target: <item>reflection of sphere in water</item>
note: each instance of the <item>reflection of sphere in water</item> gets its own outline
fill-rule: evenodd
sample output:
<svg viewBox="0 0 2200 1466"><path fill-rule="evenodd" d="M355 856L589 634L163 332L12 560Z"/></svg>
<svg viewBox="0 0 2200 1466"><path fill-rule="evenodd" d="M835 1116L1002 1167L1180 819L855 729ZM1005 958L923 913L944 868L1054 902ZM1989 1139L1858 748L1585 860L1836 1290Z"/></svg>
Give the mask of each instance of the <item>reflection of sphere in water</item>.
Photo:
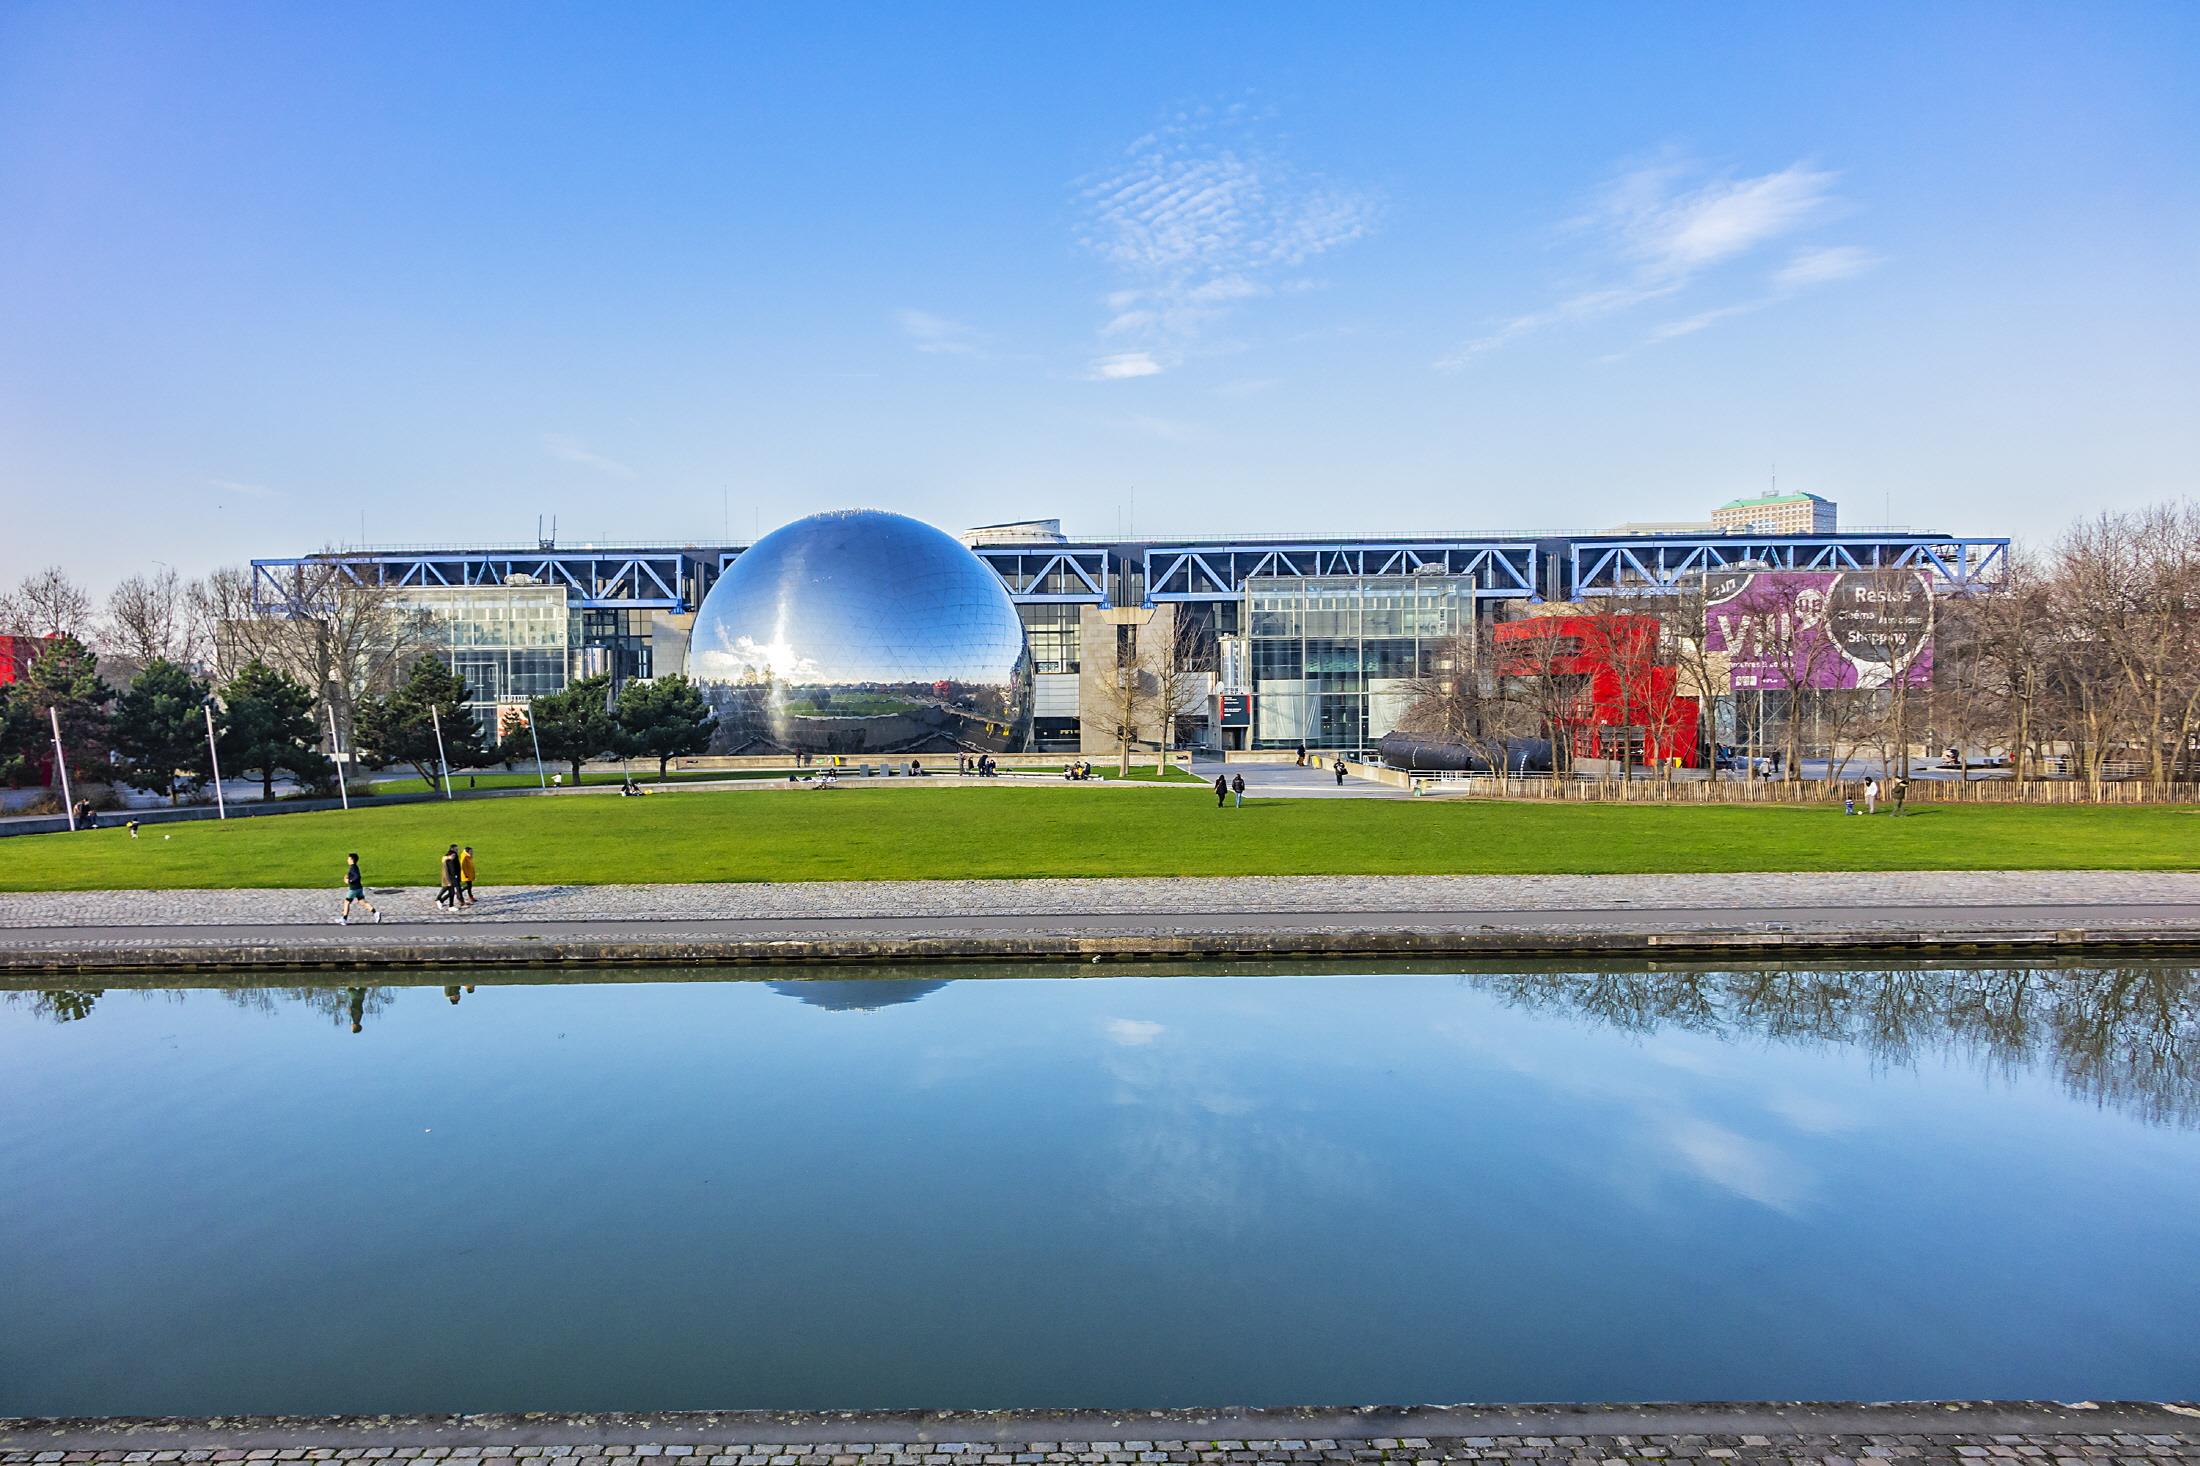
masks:
<svg viewBox="0 0 2200 1466"><path fill-rule="evenodd" d="M689 672L720 719L711 753L792 752L850 755L1021 751L1029 739L1032 705L1031 660L1017 610L994 572L954 538L916 519L865 509L813 515L773 531L743 553L702 601L691 642Z"/></svg>
<svg viewBox="0 0 2200 1466"><path fill-rule="evenodd" d="M808 1005L834 1011L869 1010L915 1002L930 993L946 986L945 980L860 978L844 980L824 979L804 979L773 982L767 985L776 993L795 998Z"/></svg>

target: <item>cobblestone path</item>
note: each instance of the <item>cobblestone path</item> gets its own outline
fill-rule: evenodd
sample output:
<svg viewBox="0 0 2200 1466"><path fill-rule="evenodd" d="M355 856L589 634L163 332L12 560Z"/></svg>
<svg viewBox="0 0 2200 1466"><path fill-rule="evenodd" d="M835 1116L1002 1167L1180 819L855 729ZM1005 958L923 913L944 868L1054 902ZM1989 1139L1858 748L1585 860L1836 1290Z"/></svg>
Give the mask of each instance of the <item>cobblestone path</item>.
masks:
<svg viewBox="0 0 2200 1466"><path fill-rule="evenodd" d="M1330 913L1345 917L1392 913L1720 910L1950 906L2200 906L2200 872L1955 872L1543 876L1361 876L919 881L484 887L480 905L455 918L436 910L428 887L372 887L389 921L434 923L443 929L495 922L724 920L937 916ZM0 894L0 928L111 927L115 928L329 924L341 894L331 889L112 891Z"/></svg>

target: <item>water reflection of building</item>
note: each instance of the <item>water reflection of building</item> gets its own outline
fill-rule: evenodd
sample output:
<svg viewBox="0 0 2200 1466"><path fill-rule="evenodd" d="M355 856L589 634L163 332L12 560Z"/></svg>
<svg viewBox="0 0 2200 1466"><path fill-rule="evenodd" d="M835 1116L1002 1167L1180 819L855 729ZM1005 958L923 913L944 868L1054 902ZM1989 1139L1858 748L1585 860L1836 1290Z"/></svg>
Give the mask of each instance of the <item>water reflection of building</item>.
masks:
<svg viewBox="0 0 2200 1466"><path fill-rule="evenodd" d="M856 979L803 979L770 982L766 985L773 991L812 1006L834 1011L869 1010L916 1002L930 993L946 986L947 980L860 978Z"/></svg>

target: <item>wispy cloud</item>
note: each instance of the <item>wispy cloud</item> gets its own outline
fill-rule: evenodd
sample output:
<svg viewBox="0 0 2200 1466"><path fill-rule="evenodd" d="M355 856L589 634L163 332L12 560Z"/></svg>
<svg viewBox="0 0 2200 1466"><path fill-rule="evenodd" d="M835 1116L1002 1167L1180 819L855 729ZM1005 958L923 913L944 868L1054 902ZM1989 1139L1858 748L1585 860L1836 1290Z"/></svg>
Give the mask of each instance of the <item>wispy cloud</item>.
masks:
<svg viewBox="0 0 2200 1466"><path fill-rule="evenodd" d="M1602 189L1589 209L1563 226L1562 236L1584 242L1578 271L1591 283L1562 294L1553 304L1504 320L1435 363L1441 369L1458 370L1482 355L1547 329L1609 317L1682 295L1714 275L1723 280L1777 242L1837 211L1836 173L1802 162L1754 177L1705 179L1700 169L1684 163L1663 161L1625 171ZM1799 250L1754 297L1707 307L1653 329L1642 344L1673 339L1772 304L1798 289L1849 277L1875 264L1876 257L1854 245Z"/></svg>
<svg viewBox="0 0 2200 1466"><path fill-rule="evenodd" d="M928 354L941 355L974 356L982 354L985 343L980 333L967 324L920 309L905 308L895 312L895 321L917 351Z"/></svg>
<svg viewBox="0 0 2200 1466"><path fill-rule="evenodd" d="M1224 109L1191 109L1131 144L1120 164L1080 181L1077 197L1084 210L1079 241L1118 273L1120 284L1104 298L1108 315L1099 332L1109 342L1127 341L1143 349L1102 359L1089 374L1099 381L1154 374L1181 357L1210 325L1243 303L1290 290L1288 272L1372 233L1380 214L1377 195L1302 172L1277 154L1264 114L1242 104ZM1147 370L1108 372L1105 363L1128 355L1149 364Z"/></svg>
<svg viewBox="0 0 2200 1466"><path fill-rule="evenodd" d="M1159 374L1165 369L1151 354L1142 351L1115 354L1098 358L1093 362L1088 374L1091 379L1107 381L1131 379Z"/></svg>
<svg viewBox="0 0 2200 1466"><path fill-rule="evenodd" d="M1113 1018L1106 1023L1106 1031L1111 1042L1124 1046L1143 1046L1151 1043L1166 1031L1165 1026L1155 1021L1123 1018Z"/></svg>
<svg viewBox="0 0 2200 1466"><path fill-rule="evenodd" d="M561 434L547 434L542 441L546 450L553 458L587 467L619 479L632 480L638 476L635 470L628 465L589 450L584 444L569 436Z"/></svg>

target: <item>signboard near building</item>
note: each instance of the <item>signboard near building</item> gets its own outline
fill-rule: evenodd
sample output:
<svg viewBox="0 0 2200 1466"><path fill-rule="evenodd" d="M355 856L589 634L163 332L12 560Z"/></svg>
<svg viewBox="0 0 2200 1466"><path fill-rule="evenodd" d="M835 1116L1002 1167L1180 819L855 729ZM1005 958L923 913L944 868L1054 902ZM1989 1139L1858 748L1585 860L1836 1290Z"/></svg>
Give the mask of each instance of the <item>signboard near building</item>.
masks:
<svg viewBox="0 0 2200 1466"><path fill-rule="evenodd" d="M1763 571L1717 574L1706 577L1706 652L1727 658L1733 690L1844 689L1930 685L1933 662L1934 603L1930 581L1922 571L1868 570L1840 572Z"/></svg>
<svg viewBox="0 0 2200 1466"><path fill-rule="evenodd" d="M1223 691L1218 694L1218 726L1222 728L1249 728L1252 724L1252 694L1240 691Z"/></svg>

